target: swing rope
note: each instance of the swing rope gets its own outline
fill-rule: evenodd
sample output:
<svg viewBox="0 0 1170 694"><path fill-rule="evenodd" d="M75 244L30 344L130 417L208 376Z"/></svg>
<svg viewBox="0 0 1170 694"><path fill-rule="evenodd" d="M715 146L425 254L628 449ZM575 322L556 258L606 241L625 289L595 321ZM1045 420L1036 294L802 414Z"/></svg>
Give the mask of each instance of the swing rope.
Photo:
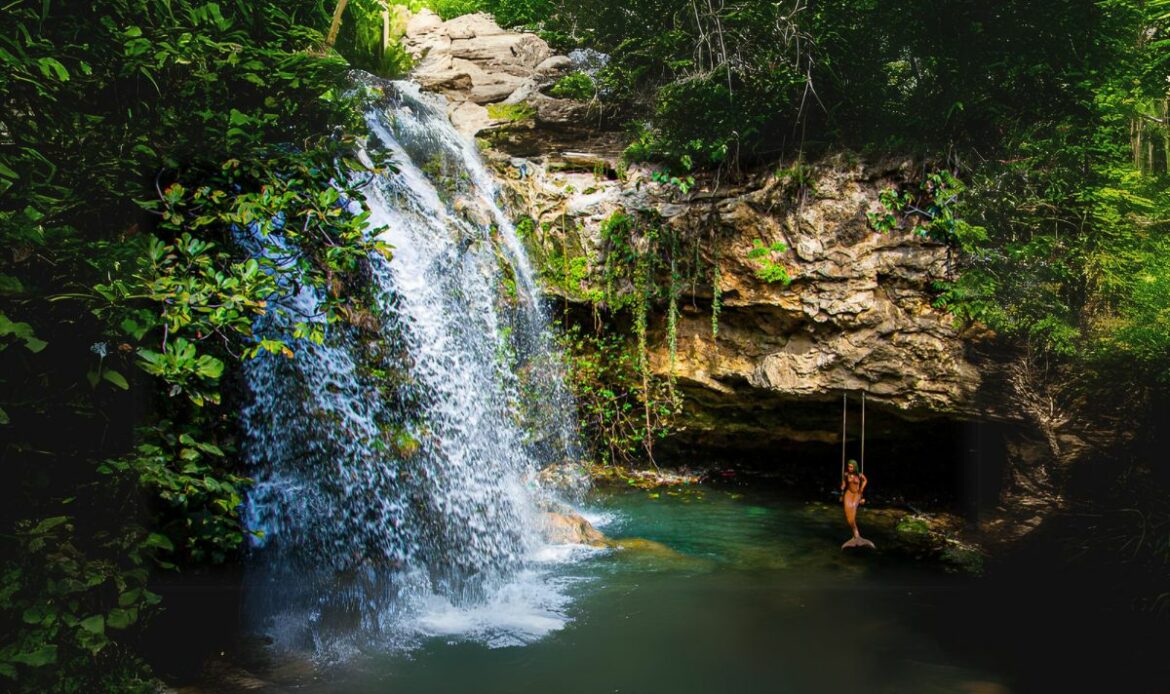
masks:
<svg viewBox="0 0 1170 694"><path fill-rule="evenodd" d="M843 398L842 433L841 474L842 480L844 480L846 472L846 455L847 433L847 394L844 390L842 394Z"/></svg>
<svg viewBox="0 0 1170 694"><path fill-rule="evenodd" d="M842 432L841 439L842 443L841 464L841 473L843 480L846 473L847 449L847 392L843 391L842 398ZM866 406L866 392L863 390L861 394L861 423L860 446L860 459L859 472L864 475L865 459Z"/></svg>

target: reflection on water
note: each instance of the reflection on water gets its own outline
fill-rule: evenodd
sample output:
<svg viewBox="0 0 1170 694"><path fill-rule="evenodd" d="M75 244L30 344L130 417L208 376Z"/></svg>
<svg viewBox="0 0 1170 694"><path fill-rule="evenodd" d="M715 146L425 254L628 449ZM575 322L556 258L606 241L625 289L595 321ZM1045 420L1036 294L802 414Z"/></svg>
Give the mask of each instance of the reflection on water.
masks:
<svg viewBox="0 0 1170 694"><path fill-rule="evenodd" d="M308 692L895 692L1006 691L996 674L954 659L924 624L946 624L930 612L963 599L967 581L881 553L845 554L838 547L846 532L836 507L804 504L759 493L739 495L713 489L672 494L635 491L595 496L587 515L623 548L547 558L541 581L517 581L516 590L548 584L557 586L543 616L530 608L542 600L509 593L473 612L436 604L422 627L433 636L408 653L373 653L316 674L312 680L282 682ZM526 609L511 614L510 601Z"/></svg>

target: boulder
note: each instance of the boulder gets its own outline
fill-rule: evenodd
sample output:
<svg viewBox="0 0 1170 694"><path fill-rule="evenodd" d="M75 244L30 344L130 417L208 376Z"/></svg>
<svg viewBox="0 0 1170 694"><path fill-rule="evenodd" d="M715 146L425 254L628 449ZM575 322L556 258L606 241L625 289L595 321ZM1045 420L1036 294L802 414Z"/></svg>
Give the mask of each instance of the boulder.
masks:
<svg viewBox="0 0 1170 694"><path fill-rule="evenodd" d="M562 511L544 511L544 526L545 540L553 544L581 544L599 547L608 546L605 536L590 524L588 520L576 513L568 510Z"/></svg>
<svg viewBox="0 0 1170 694"><path fill-rule="evenodd" d="M548 75L550 76L563 74L572 70L573 66L573 62L569 57L561 55L555 55L546 59L536 66L536 72L542 75Z"/></svg>

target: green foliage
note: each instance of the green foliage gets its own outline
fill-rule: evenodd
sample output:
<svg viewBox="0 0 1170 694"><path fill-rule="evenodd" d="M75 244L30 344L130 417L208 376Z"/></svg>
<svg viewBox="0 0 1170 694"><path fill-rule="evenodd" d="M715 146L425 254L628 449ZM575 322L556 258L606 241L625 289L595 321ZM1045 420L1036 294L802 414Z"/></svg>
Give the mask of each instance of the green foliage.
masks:
<svg viewBox="0 0 1170 694"><path fill-rule="evenodd" d="M487 3L483 0L423 0L415 4L420 7L426 7L437 13L442 19L447 20L464 15L483 11Z"/></svg>
<svg viewBox="0 0 1170 694"><path fill-rule="evenodd" d="M899 192L893 189L882 190L878 195L883 211L866 213L871 226L882 234L907 228L917 235L967 251L972 251L988 238L985 229L970 224L956 214L960 204L960 196L966 188L951 172L943 170L928 174L915 193L907 191Z"/></svg>
<svg viewBox="0 0 1170 694"><path fill-rule="evenodd" d="M779 168L775 174L785 192L802 204L804 203L808 195L815 194L817 181L816 174L813 168L799 159L790 166Z"/></svg>
<svg viewBox="0 0 1170 694"><path fill-rule="evenodd" d="M499 121L516 122L524 121L532 118L536 113L535 109L527 103L508 104L500 103L487 105L487 111L488 115L491 119Z"/></svg>
<svg viewBox="0 0 1170 694"><path fill-rule="evenodd" d="M596 0L583 0L574 3L560 2L545 19L544 28L566 43L584 44L611 55L611 62L596 76L600 92L607 100L625 103L652 116L652 123L641 129L627 154L632 161L657 161L682 169L731 166L740 156L754 156L763 147L771 146L775 130L790 131L791 124L805 109L803 100L816 98L807 93L813 54L805 47L809 37L796 22L798 2L763 3L738 0L713 5L683 0L631 0L622 4Z"/></svg>
<svg viewBox="0 0 1170 694"><path fill-rule="evenodd" d="M368 91L350 86L347 61L321 50L329 10L315 1L206 3L182 0L128 0L90 5L17 1L0 10L5 32L0 38L0 97L6 105L0 124L0 239L7 250L0 277L6 307L0 317L0 416L8 477L0 505L0 618L19 629L6 629L0 659L4 687L30 691L121 691L145 688L143 665L125 648L158 602L146 589L153 571L225 562L236 556L243 537L238 508L247 482L231 444L236 434L223 393L241 361L263 350L293 357L297 344L252 338L254 319L275 309L282 274L319 289L326 300L321 316L299 317L294 340L320 340L328 325L360 307L368 256L390 250L374 240L360 207L362 178L372 172L353 160ZM239 246L244 235L268 249L261 261Z"/></svg>
<svg viewBox="0 0 1170 694"><path fill-rule="evenodd" d="M225 453L219 446L194 438L205 436L206 422L179 426L163 419L148 430L140 431L140 438L151 443L141 443L131 454L100 466L97 471L131 481L162 504L153 527L163 533L172 561L167 561L163 568L174 568L174 559L185 564L221 563L233 555L244 538L239 517L243 489L251 480L221 469Z"/></svg>
<svg viewBox="0 0 1170 694"><path fill-rule="evenodd" d="M355 67L383 77L401 77L411 70L413 61L399 41L405 32L406 16L406 6L393 3L388 7L379 0L348 0L335 48Z"/></svg>
<svg viewBox="0 0 1170 694"><path fill-rule="evenodd" d="M18 342L23 344L24 348L33 353L39 352L47 346L46 342L36 337L30 324L22 322L13 322L4 314L0 312L0 338L6 338L0 345L0 351L7 349L10 345Z"/></svg>
<svg viewBox="0 0 1170 694"><path fill-rule="evenodd" d="M546 276L569 296L592 303L596 332L589 336L574 327L567 344L574 387L590 440L595 441L597 457L611 463L629 464L639 460L653 463L654 442L668 435L682 406L682 396L675 390L674 375L678 346L679 299L684 287L702 280L718 283L717 268L702 261L699 237L681 238L678 232L651 215L617 210L602 222L600 229L602 244L599 257L558 255L545 259ZM651 346L665 342L669 367L664 374L650 366ZM712 312L718 312L717 293ZM656 315L665 316L657 326ZM718 323L713 314L713 331Z"/></svg>
<svg viewBox="0 0 1170 694"><path fill-rule="evenodd" d="M789 114L790 103L800 81L789 74L777 74L774 79L758 84L754 81L738 82L736 74L725 68L712 73L693 76L663 85L657 92L654 108L654 126L641 132L634 146L626 151L633 161L659 161L686 169L719 167L734 163L744 153L752 154L761 143L763 131L775 120Z"/></svg>
<svg viewBox="0 0 1170 694"><path fill-rule="evenodd" d="M114 537L81 530L75 518L63 515L17 522L10 539L15 551L4 566L0 581L0 610L13 617L0 650L0 675L23 690L81 692L115 689L119 691L151 691L150 683L142 678L143 664L114 639L141 621L159 603L159 597L146 588L154 551L171 546L167 537L129 528Z"/></svg>
<svg viewBox="0 0 1170 694"><path fill-rule="evenodd" d="M1115 26L1099 3L1076 0L1057 0L1043 4L1019 0L991 3L911 0L894 4L862 0L830 0L818 3L800 20L815 42L816 64L813 78L825 115L816 119L833 136L847 142L882 147L944 149L948 144L993 148L1005 132L1025 123L1048 122L1053 114L1075 112L1084 96L1090 70L1109 61Z"/></svg>
<svg viewBox="0 0 1170 694"><path fill-rule="evenodd" d="M1087 50L1098 69L1075 80L1075 88L1059 102L1045 104L1046 116L1013 127L1001 143L1001 156L974 172L961 208L973 224L951 226L965 252L959 277L945 287L939 301L962 318L981 321L1032 351L1049 357L1057 377L1076 381L1075 397L1096 404L1136 397L1165 382L1170 335L1165 317L1170 309L1165 283L1166 220L1170 218L1167 179L1158 172L1165 141L1145 124L1150 102L1167 98L1165 45L1170 29L1164 8L1119 0L1095 3L1090 21L1096 32ZM966 232L973 228L981 232L967 243ZM949 188L944 180L935 193Z"/></svg>
<svg viewBox="0 0 1170 694"><path fill-rule="evenodd" d="M786 286L791 283L791 279L785 266L779 261L787 250L787 246L782 242L774 242L766 246L760 239L754 239L753 248L748 252L747 257L752 260L756 261L759 265L755 272L755 276L762 281L768 283L781 283Z"/></svg>
<svg viewBox="0 0 1170 694"><path fill-rule="evenodd" d="M653 181L677 189L682 195L686 195L695 186L695 179L692 175L681 178L670 175L669 171L662 170L653 172L651 177ZM684 164L690 164L689 157L684 159Z"/></svg>
<svg viewBox="0 0 1170 694"><path fill-rule="evenodd" d="M589 282L591 275L590 258L583 256L570 257L566 254L551 254L547 260L548 268L551 272L546 272L546 276L569 297L583 299L597 304L605 299L602 291L591 288Z"/></svg>
<svg viewBox="0 0 1170 694"><path fill-rule="evenodd" d="M408 4L413 11L426 6L434 11L445 20L472 13L483 12L491 14L502 27L531 26L537 25L550 16L556 4L555 0L411 0Z"/></svg>
<svg viewBox="0 0 1170 694"><path fill-rule="evenodd" d="M574 324L561 339L568 358L568 382L576 399L581 422L596 457L601 463L623 465L645 460L650 453L647 449L647 442L668 435L681 404L666 379L645 376L642 347L630 344L620 332L611 327L591 335Z"/></svg>
<svg viewBox="0 0 1170 694"><path fill-rule="evenodd" d="M515 234L519 239L524 240L531 238L535 230L536 223L534 219L526 216L517 221L515 225Z"/></svg>
<svg viewBox="0 0 1170 694"><path fill-rule="evenodd" d="M559 79L550 90L549 94L554 97L584 101L592 99L596 95L597 89L595 82L588 74L581 72L573 72Z"/></svg>

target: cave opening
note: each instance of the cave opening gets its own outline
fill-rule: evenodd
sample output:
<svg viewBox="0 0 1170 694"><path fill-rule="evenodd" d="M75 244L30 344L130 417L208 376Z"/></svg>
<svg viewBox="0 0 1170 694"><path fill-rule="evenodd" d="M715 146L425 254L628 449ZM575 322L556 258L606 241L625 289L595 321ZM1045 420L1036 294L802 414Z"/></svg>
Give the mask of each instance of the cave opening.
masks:
<svg viewBox="0 0 1170 694"><path fill-rule="evenodd" d="M865 470L868 480L867 497L878 504L951 511L974 523L997 505L1004 484L1010 424L956 417L912 417L873 405L866 412ZM711 479L746 484L785 487L797 494L828 497L839 485L842 461L840 403L800 401L774 404L765 408L721 412L703 411L698 419L723 422L718 428L689 425L659 445L655 452L658 464L705 469ZM846 458L861 461L861 417L855 402L847 418Z"/></svg>

